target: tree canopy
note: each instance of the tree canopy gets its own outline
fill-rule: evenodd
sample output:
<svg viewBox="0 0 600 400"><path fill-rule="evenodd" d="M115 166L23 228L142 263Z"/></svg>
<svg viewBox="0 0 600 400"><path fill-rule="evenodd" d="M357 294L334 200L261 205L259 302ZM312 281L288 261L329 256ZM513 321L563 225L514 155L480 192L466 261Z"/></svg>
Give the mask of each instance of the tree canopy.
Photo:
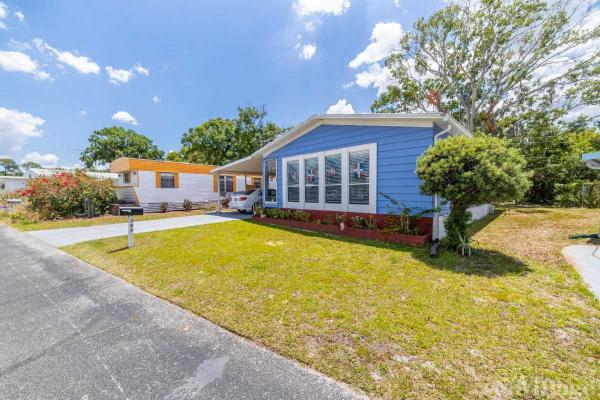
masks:
<svg viewBox="0 0 600 400"><path fill-rule="evenodd" d="M108 164L117 158L122 157L129 157L149 159L163 159L164 152L155 145L151 139L130 129L125 129L121 127L114 126L104 128L100 130L94 131L88 140L89 144L81 153L80 159L88 169L103 164Z"/></svg>
<svg viewBox="0 0 600 400"><path fill-rule="evenodd" d="M42 168L42 165L36 162L30 161L26 162L25 162L20 165L23 168Z"/></svg>
<svg viewBox="0 0 600 400"><path fill-rule="evenodd" d="M20 170L19 166L13 159L9 158L0 158L0 175L9 176L20 176L22 175L22 171Z"/></svg>
<svg viewBox="0 0 600 400"><path fill-rule="evenodd" d="M450 113L470 130L480 129L498 135L498 121L508 116L520 115L531 108L544 109L559 108L558 118L579 105L599 105L600 71L600 55L597 44L600 37L600 22L584 20L589 10L584 2L573 0L560 0L549 2L542 0L483 0L454 2L426 19L419 19L401 41L399 49L385 61L394 82L372 105L372 111L384 112L438 111ZM518 119L504 128L516 130Z"/></svg>
<svg viewBox="0 0 600 400"><path fill-rule="evenodd" d="M275 123L265 121L267 113L264 108L248 107L238 107L238 115L236 119L213 118L184 133L181 140L182 145L181 154L184 160L189 162L204 163L216 165L221 165L231 162L249 155L270 141L283 131Z"/></svg>
<svg viewBox="0 0 600 400"><path fill-rule="evenodd" d="M471 206L489 203L518 200L522 198L530 184L528 175L525 171L526 163L522 155L505 140L485 135L479 135L472 138L465 136L454 136L438 141L418 158L416 173L422 181L421 192L428 195L438 195L451 203L451 214L446 220L447 241L452 246L459 244L459 233L464 238L469 215L467 209Z"/></svg>

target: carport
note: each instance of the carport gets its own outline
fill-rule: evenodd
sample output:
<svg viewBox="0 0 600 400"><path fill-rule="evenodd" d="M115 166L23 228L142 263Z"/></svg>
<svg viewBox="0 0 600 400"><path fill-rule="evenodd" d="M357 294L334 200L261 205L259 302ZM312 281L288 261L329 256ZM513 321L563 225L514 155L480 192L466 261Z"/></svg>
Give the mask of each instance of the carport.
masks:
<svg viewBox="0 0 600 400"><path fill-rule="evenodd" d="M217 182L220 182L220 175L244 175L244 179L246 180L248 175L262 175L262 167L263 159L262 154L258 154L254 153L254 154L225 165L216 168L210 171L210 173L216 176ZM217 202L218 211L221 212L221 201ZM264 188L264 177L261 182L261 187Z"/></svg>

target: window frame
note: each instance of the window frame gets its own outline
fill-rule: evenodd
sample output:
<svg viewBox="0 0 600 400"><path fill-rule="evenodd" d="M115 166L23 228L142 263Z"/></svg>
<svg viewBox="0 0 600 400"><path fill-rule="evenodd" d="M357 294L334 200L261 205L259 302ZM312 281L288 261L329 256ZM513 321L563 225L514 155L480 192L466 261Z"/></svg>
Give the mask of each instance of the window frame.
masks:
<svg viewBox="0 0 600 400"><path fill-rule="evenodd" d="M282 160L282 177L283 199L282 206L285 208L295 208L299 209L333 211L367 213L375 214L377 206L377 142L367 144L333 149L321 152L285 157ZM361 151L369 150L369 176L368 180L369 188L369 204L349 204L349 153ZM325 179L324 175L325 167L325 156L336 155L341 154L341 180L342 196L340 204L325 202ZM305 159L318 157L319 179L319 203L305 203ZM299 190L300 193L298 202L289 202L287 196L287 162L298 160L301 173L300 175Z"/></svg>
<svg viewBox="0 0 600 400"><path fill-rule="evenodd" d="M177 173L171 172L159 172L159 189L176 189L177 187ZM173 179L173 187L163 187L162 181L163 177L163 173L165 175L170 175Z"/></svg>
<svg viewBox="0 0 600 400"><path fill-rule="evenodd" d="M265 171L264 180L263 203L267 206L277 206L278 199L279 193L279 183L278 178L279 180L278 162L277 158L269 158L264 160L264 167ZM267 196L269 189L269 174L268 163L271 161L275 163L275 186L276 184L275 191L276 191L275 196L275 201L268 201L266 196Z"/></svg>

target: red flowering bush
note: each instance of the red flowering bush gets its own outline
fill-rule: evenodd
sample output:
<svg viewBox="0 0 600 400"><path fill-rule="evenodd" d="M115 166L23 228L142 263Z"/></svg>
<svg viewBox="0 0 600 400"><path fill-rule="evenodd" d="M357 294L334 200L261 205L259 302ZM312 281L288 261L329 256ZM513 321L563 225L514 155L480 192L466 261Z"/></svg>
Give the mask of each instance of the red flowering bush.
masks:
<svg viewBox="0 0 600 400"><path fill-rule="evenodd" d="M70 217L84 212L85 199L89 199L95 211L104 214L110 209L110 205L116 201L115 193L110 180L98 180L88 176L82 172L78 171L74 173L64 172L48 177L42 177L29 180L26 188L19 193L27 198L27 207L38 214L43 219L52 219Z"/></svg>

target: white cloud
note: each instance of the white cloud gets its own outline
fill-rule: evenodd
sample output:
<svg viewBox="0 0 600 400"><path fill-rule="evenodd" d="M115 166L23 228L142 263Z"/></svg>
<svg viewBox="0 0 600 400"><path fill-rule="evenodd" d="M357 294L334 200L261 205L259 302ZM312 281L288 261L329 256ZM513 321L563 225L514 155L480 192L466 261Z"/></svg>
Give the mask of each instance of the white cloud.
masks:
<svg viewBox="0 0 600 400"><path fill-rule="evenodd" d="M351 6L350 0L297 0L294 4L294 9L298 15L303 16L314 14L326 14L341 15Z"/></svg>
<svg viewBox="0 0 600 400"><path fill-rule="evenodd" d="M24 22L25 18L25 17L24 13L20 11L16 11L14 14L17 19L21 22Z"/></svg>
<svg viewBox="0 0 600 400"><path fill-rule="evenodd" d="M8 30L6 25L2 22L0 20L0 30Z"/></svg>
<svg viewBox="0 0 600 400"><path fill-rule="evenodd" d="M154 101L152 102L158 103L162 100L157 96L155 96L157 95L153 96L152 100Z"/></svg>
<svg viewBox="0 0 600 400"><path fill-rule="evenodd" d="M355 112L352 105L346 102L348 101L344 98L345 99L339 99L335 104L330 106L325 113L330 114L354 114Z"/></svg>
<svg viewBox="0 0 600 400"><path fill-rule="evenodd" d="M149 76L149 70L138 63L128 70L121 69L117 69L110 66L107 66L105 69L109 76L109 82L116 84L126 83L133 78L136 77L136 73L140 75Z"/></svg>
<svg viewBox="0 0 600 400"><path fill-rule="evenodd" d="M300 53L300 57L306 60L308 60L312 58L315 54L318 47L314 44L307 44L303 46Z"/></svg>
<svg viewBox="0 0 600 400"><path fill-rule="evenodd" d="M126 83L135 76L133 72L126 70L120 69L116 69L108 65L105 69L109 76L109 82L116 84Z"/></svg>
<svg viewBox="0 0 600 400"><path fill-rule="evenodd" d="M314 32L316 29L320 21L318 20L312 20L314 21L309 21L304 23L304 27L307 32Z"/></svg>
<svg viewBox="0 0 600 400"><path fill-rule="evenodd" d="M46 122L42 118L36 117L28 113L0 107L0 152L18 150L27 142L29 138L41 136L42 132L39 128Z"/></svg>
<svg viewBox="0 0 600 400"><path fill-rule="evenodd" d="M81 116L85 116L87 115L87 111L85 110L81 110L80 113Z"/></svg>
<svg viewBox="0 0 600 400"><path fill-rule="evenodd" d="M149 70L138 63L133 68L138 74L146 76L149 76Z"/></svg>
<svg viewBox="0 0 600 400"><path fill-rule="evenodd" d="M98 74L100 71L100 66L86 56L79 56L67 51L62 51L52 47L42 39L34 39L33 42L38 49L43 52L48 52L54 56L59 62L70 66L79 72L85 74Z"/></svg>
<svg viewBox="0 0 600 400"><path fill-rule="evenodd" d="M376 63L375 64L371 64L368 70L358 73L355 77L355 83L359 86L363 88L367 88L371 86L377 89L377 94L379 95L384 92L387 87L393 82L391 74L387 67L383 66L383 68L380 64Z"/></svg>
<svg viewBox="0 0 600 400"><path fill-rule="evenodd" d="M32 75L35 79L44 80L51 78L47 72L40 70L37 62L24 53L16 51L0 51L0 67L6 71L11 72L23 72Z"/></svg>
<svg viewBox="0 0 600 400"><path fill-rule="evenodd" d="M600 114L600 105L583 105L574 109L569 112L563 117L561 119L568 122L573 121L580 116L598 117Z"/></svg>
<svg viewBox="0 0 600 400"><path fill-rule="evenodd" d="M2 19L6 17L7 15L7 6L2 2L0 2L0 19Z"/></svg>
<svg viewBox="0 0 600 400"><path fill-rule="evenodd" d="M387 57L397 48L404 33L400 24L391 22L393 23L377 23L372 32L371 39L371 43L348 64L352 68L357 68L364 64L369 64L377 62Z"/></svg>
<svg viewBox="0 0 600 400"><path fill-rule="evenodd" d="M40 164L44 166L54 166L58 165L59 157L54 154L50 153L46 154L41 154L36 151L25 154L27 155L22 159L21 163L30 162L34 162Z"/></svg>
<svg viewBox="0 0 600 400"><path fill-rule="evenodd" d="M132 115L125 111L118 111L112 115L112 119L121 122L133 125L138 125L138 123L134 117Z"/></svg>

